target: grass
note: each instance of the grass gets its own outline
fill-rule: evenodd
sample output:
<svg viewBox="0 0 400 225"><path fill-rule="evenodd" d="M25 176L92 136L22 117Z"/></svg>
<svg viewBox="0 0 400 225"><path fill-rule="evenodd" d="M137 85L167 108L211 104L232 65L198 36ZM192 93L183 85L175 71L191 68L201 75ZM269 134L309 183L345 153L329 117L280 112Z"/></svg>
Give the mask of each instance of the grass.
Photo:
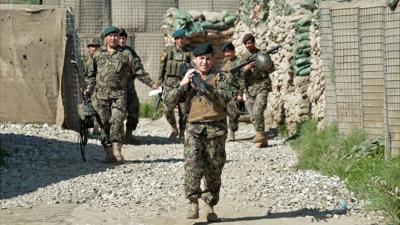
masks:
<svg viewBox="0 0 400 225"><path fill-rule="evenodd" d="M160 106L156 111L155 106L155 104L147 103L140 103L139 110L139 116L142 118L151 118L158 119L162 117L162 111L160 110Z"/></svg>
<svg viewBox="0 0 400 225"><path fill-rule="evenodd" d="M395 224L400 224L400 157L396 157L389 160L384 161L384 151L383 140L367 141L363 132L359 130L355 130L345 136L341 136L336 125L333 125L321 131L317 131L317 122L312 120L303 123L300 127L296 138L288 142L299 152L299 159L298 168L317 170L327 175L336 175L345 180L347 185L350 190L355 192L357 196L370 202L369 207L376 210L382 210L387 216L388 223Z"/></svg>

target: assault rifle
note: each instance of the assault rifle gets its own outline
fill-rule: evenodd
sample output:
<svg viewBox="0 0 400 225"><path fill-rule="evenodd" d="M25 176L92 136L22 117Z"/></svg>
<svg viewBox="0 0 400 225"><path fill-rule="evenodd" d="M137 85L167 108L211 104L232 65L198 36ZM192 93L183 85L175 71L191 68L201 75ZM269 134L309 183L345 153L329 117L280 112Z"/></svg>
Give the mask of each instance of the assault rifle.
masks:
<svg viewBox="0 0 400 225"><path fill-rule="evenodd" d="M206 95L210 93L212 89L212 87L200 77L200 74L196 72L195 71L191 81L193 85L196 89L198 94L201 95ZM183 63L180 68L180 73L182 77L184 77L186 73L191 67L192 66L188 63Z"/></svg>
<svg viewBox="0 0 400 225"><path fill-rule="evenodd" d="M250 56L246 61L230 69L230 73L234 75L238 74L241 71L242 67L243 67L255 61L256 61L257 55L259 54L255 54L251 56ZM278 45L267 50L265 53L269 55L277 53L279 48L283 46L284 44L280 45ZM263 54L262 52L261 54Z"/></svg>
<svg viewBox="0 0 400 225"><path fill-rule="evenodd" d="M78 104L77 108L79 117L79 135L80 133L79 143L81 155L83 161L86 162L85 152L86 146L88 142L88 129L94 127L94 119L95 117L98 123L99 123L100 127L103 127L101 122L100 117L94 109L89 98L84 95L83 93L79 93L78 96L82 96L83 101L82 102ZM72 60L71 59L71 63L74 64L77 73L79 74L78 66L76 61Z"/></svg>

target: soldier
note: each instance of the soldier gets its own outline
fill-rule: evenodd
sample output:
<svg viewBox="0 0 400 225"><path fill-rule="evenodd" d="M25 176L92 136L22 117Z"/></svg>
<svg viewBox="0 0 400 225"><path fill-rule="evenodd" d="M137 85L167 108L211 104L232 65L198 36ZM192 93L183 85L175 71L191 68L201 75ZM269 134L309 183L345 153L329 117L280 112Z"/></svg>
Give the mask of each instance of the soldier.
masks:
<svg viewBox="0 0 400 225"><path fill-rule="evenodd" d="M243 92L240 88L239 81L239 75L237 74L235 75L230 73L230 69L240 63L240 59L236 56L235 51L235 46L230 42L222 45L222 51L225 57L222 62L221 72L223 72L225 76L227 81L235 91L234 96L229 103L227 107L229 132L228 135L228 141L235 141L235 133L238 129L238 125L239 121L238 120L240 115L236 105L237 102L243 102Z"/></svg>
<svg viewBox="0 0 400 225"><path fill-rule="evenodd" d="M199 210L198 199L201 197L207 205L207 220L211 222L218 219L217 215L214 211L214 206L219 202L219 194L221 186L221 178L222 170L226 160L225 143L227 135L226 112L226 105L232 97L232 91L229 85L225 81L223 74L212 69L214 62L213 47L208 43L197 45L193 52L194 58L195 69L190 69L180 83L171 93L170 98L172 102L177 102L182 96L186 96L185 103L188 109L187 114L187 125L184 144L185 172L185 193L189 201L189 209L186 217L189 219L195 219L199 218ZM196 87L192 80L195 74L201 77L202 81L207 83L208 89L207 93L203 95L197 93ZM203 176L205 180L205 190L201 191L200 184Z"/></svg>
<svg viewBox="0 0 400 225"><path fill-rule="evenodd" d="M271 90L271 80L269 76L274 70L274 66L271 60L267 54L268 60L263 69L257 68L255 62L249 64L243 67L240 77L244 79L244 89L246 96L246 103L245 101L246 108L249 112L251 121L254 127L255 132L255 136L252 141L258 148L267 147L268 145L268 141L265 130L264 113L267 106L267 102L268 94ZM248 51L248 52L244 54L242 58L244 61L248 59L261 51L255 46L255 37L251 34L247 33L243 38L242 41Z"/></svg>
<svg viewBox="0 0 400 225"><path fill-rule="evenodd" d="M131 77L133 78L128 83L128 88L129 88L128 92L127 111L128 115L127 116L126 128L125 137L126 141L135 144L139 142L133 137L132 133L136 128L139 121L139 101L135 87L134 83L136 76L142 82L147 85L149 85L151 80L147 72L144 71L140 58L137 54L134 49L127 44L128 39L128 35L125 29L121 28L120 29L119 45L130 52L135 60L137 60L138 66L139 64L141 68L138 74L134 74L136 75Z"/></svg>
<svg viewBox="0 0 400 225"><path fill-rule="evenodd" d="M135 58L126 50L119 46L119 28L111 26L103 30L102 34L105 38L106 45L95 52L92 63L89 67L89 72L86 80L88 85L84 93L85 96L92 97L93 106L99 115L103 126L101 130L102 135L101 142L106 152L104 163L114 163L118 162L122 163L124 159L121 153L122 143L124 135L124 127L123 123L127 116L127 102L128 82L132 80L128 76L131 76L136 72L141 70L141 66Z"/></svg>
<svg viewBox="0 0 400 225"><path fill-rule="evenodd" d="M94 53L95 53L97 49L101 46L98 38L91 38L87 45L87 54L84 67L85 71L84 70L85 78L86 78L88 74L88 70L89 66L92 62ZM94 123L94 127L92 131L92 134L95 135L99 135L101 134L100 130L100 126L98 122L96 120ZM82 83L84 83L83 81Z"/></svg>
<svg viewBox="0 0 400 225"><path fill-rule="evenodd" d="M178 130L174 113L175 105L170 105L171 103L166 97L171 90L175 89L178 84L182 80L183 74L180 74L181 65L184 63L190 64L192 55L191 50L187 45L189 43L189 39L185 35L185 30L177 30L171 34L174 39L175 39L175 43L173 47L169 47L161 54L160 65L160 69L158 81L159 85L163 84L163 92L164 114L166 118L172 129L169 138L173 139L177 138L178 134ZM185 129L186 118L185 107L183 103L177 103L178 107L179 121L179 138L183 138Z"/></svg>

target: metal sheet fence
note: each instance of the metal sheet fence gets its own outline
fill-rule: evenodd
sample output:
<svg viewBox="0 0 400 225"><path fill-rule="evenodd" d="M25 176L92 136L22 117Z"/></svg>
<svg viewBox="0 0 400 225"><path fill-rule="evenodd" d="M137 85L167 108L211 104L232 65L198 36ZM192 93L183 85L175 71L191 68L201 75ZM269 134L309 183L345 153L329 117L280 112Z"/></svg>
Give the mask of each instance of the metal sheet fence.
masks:
<svg viewBox="0 0 400 225"><path fill-rule="evenodd" d="M393 12L385 5L378 2L373 4L366 4L362 6L343 7L331 6L321 8L321 42L323 65L323 69L326 79L326 100L327 104L325 113L327 123L337 122L340 132L347 133L355 128L363 129L370 138L384 137L386 142L386 157L393 155L400 155L400 11L399 7Z"/></svg>

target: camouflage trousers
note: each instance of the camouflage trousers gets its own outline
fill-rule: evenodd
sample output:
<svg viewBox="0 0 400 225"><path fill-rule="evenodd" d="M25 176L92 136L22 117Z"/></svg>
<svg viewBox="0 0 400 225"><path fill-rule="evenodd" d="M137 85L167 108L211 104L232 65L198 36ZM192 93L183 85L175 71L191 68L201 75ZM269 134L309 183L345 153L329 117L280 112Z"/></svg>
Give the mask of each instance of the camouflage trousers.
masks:
<svg viewBox="0 0 400 225"><path fill-rule="evenodd" d="M205 202L211 205L216 205L219 200L219 194L221 186L221 176L224 165L226 161L225 145L226 137L226 120L222 120L224 121L199 123L189 123L186 132L184 147L185 171L185 182L184 184L186 197L190 200L194 200L201 197ZM204 178L205 189L203 192L200 187L202 178Z"/></svg>
<svg viewBox="0 0 400 225"><path fill-rule="evenodd" d="M235 100L231 100L228 104L227 106L228 122L228 126L230 130L236 132L238 129L238 125L239 121L238 120L240 116L240 114L238 114L238 110L236 105L236 101Z"/></svg>
<svg viewBox="0 0 400 225"><path fill-rule="evenodd" d="M245 104L250 116L250 118L256 132L265 132L264 112L267 106L268 93L270 93L266 90L263 90L260 92L256 94L258 95L254 96L248 95L248 93L246 93L246 99Z"/></svg>
<svg viewBox="0 0 400 225"><path fill-rule="evenodd" d="M139 121L139 105L140 107L139 101L136 90L134 89L130 90L129 89L127 96L127 118L126 127L127 131L128 129L135 130Z"/></svg>
<svg viewBox="0 0 400 225"><path fill-rule="evenodd" d="M107 99L108 100L102 99L94 99L93 104L94 108L99 115L103 126L101 129L102 144L109 147L112 142L117 142L122 143L124 135L124 123L123 123L127 116L126 107L126 99L124 96L119 98Z"/></svg>

